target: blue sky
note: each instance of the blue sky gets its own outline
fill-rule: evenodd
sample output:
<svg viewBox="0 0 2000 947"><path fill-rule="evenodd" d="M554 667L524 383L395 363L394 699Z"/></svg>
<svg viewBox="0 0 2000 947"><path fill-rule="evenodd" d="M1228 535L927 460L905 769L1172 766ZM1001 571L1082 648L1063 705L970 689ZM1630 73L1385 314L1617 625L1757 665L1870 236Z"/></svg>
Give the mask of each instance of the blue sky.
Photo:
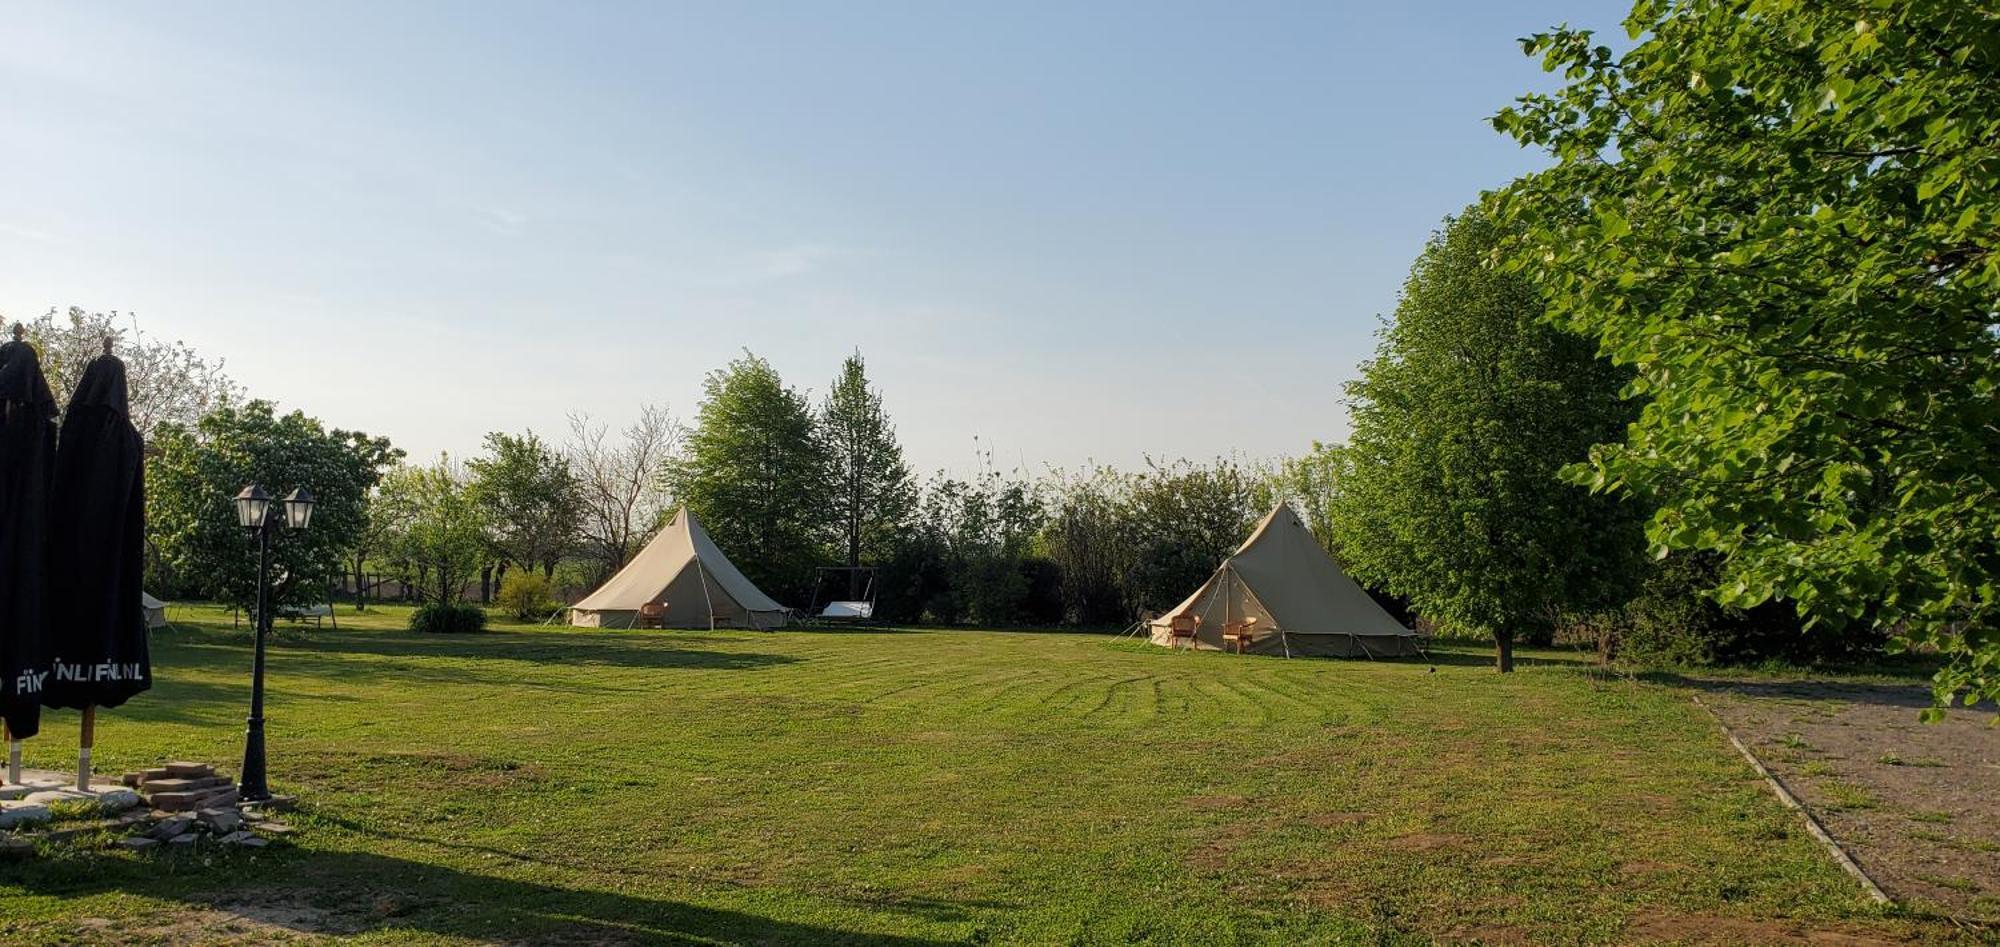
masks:
<svg viewBox="0 0 2000 947"><path fill-rule="evenodd" d="M919 469L971 469L976 435L1003 466L1289 454L1346 432L1340 385L1354 374L1422 242L1441 217L1540 162L1490 130L1484 119L1521 92L1550 85L1513 39L1564 20L1613 32L1625 5L1601 0L1287 4L653 3L25 4L0 0L0 315L23 318L57 305L138 312L143 327L221 358L253 394L392 439L416 456L473 451L489 429L562 432L572 410L619 424L649 400L691 416L703 374L747 348L768 357L793 384L821 392L846 351L862 350Z"/></svg>

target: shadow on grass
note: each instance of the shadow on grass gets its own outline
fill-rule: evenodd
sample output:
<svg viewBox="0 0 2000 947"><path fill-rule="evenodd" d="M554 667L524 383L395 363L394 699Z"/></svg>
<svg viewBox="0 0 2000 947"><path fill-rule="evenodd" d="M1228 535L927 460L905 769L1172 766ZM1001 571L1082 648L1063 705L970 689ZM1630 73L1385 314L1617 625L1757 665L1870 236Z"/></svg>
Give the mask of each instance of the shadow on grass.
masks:
<svg viewBox="0 0 2000 947"><path fill-rule="evenodd" d="M1850 702L1908 709L1917 711L1933 706L1933 694L1927 683L1887 683L1829 679L1759 680L1691 676L1678 671L1650 670L1633 675L1639 680L1664 686L1715 694L1724 694L1756 698ZM1984 708L1990 712L1994 706L1988 703Z"/></svg>
<svg viewBox="0 0 2000 947"><path fill-rule="evenodd" d="M545 884L362 852L273 852L249 858L232 852L211 870L174 854L130 860L87 855L50 861L29 860L0 868L0 884L62 899L113 893L168 899L218 914L166 920L156 929L101 931L121 940L162 936L168 941L192 939L233 917L238 924L321 936L403 934L469 938L501 943L680 944L878 944L911 947L960 943L796 922L634 894ZM948 901L883 899L859 904L865 909L904 914L926 923L953 923L966 919L965 909ZM617 869L608 865L593 877L609 878Z"/></svg>

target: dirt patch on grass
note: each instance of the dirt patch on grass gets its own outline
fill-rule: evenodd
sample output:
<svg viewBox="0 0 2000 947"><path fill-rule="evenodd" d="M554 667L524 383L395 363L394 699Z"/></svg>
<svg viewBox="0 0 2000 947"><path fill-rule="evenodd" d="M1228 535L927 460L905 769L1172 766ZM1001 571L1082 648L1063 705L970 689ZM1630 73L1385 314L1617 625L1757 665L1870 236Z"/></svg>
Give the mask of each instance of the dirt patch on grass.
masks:
<svg viewBox="0 0 2000 947"><path fill-rule="evenodd" d="M1229 809L1240 808L1248 805L1250 801L1247 797L1239 795L1217 794L1219 795L1200 795L1187 797L1185 801L1187 805L1197 808L1210 809Z"/></svg>
<svg viewBox="0 0 2000 947"><path fill-rule="evenodd" d="M1705 947L1738 947L1742 945L1802 945L1806 947L1900 947L1917 941L1891 938L1854 927L1826 927L1791 921L1753 919L1712 915L1641 915L1630 923L1625 931L1627 940L1634 943L1701 945Z"/></svg>
<svg viewBox="0 0 2000 947"><path fill-rule="evenodd" d="M1994 709L1956 710L1940 724L1920 724L1917 714L1931 703L1929 691L1920 685L1837 683L1776 683L1706 682L1706 702L1799 798L1892 898L1931 903L1959 917L1988 922L2000 920L2000 731L1989 725Z"/></svg>
<svg viewBox="0 0 2000 947"><path fill-rule="evenodd" d="M1423 852L1463 847L1469 840L1463 835L1452 833L1416 832L1395 837L1387 840L1387 847L1393 850L1409 852Z"/></svg>

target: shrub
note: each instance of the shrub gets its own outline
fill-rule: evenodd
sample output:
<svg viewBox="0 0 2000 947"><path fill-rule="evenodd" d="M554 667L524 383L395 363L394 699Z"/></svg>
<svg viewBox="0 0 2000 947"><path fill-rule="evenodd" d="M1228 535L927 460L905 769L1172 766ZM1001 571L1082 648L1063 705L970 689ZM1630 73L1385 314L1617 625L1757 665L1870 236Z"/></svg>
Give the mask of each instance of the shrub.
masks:
<svg viewBox="0 0 2000 947"><path fill-rule="evenodd" d="M522 621L539 621L547 618L562 605L554 597L551 583L543 574L529 570L512 570L502 579L496 603L515 619Z"/></svg>
<svg viewBox="0 0 2000 947"><path fill-rule="evenodd" d="M446 634L479 632L485 630L486 616L484 610L474 604L432 602L421 606L412 614L409 629L416 632Z"/></svg>

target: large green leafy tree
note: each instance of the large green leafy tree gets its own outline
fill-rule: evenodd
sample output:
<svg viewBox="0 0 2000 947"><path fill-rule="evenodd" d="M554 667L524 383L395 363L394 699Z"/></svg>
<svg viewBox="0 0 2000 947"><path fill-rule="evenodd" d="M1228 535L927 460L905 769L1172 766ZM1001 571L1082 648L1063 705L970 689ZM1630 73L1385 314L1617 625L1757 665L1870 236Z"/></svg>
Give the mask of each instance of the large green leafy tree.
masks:
<svg viewBox="0 0 2000 947"><path fill-rule="evenodd" d="M495 557L505 565L534 570L550 577L561 558L576 547L582 528L584 509L582 488L568 457L531 432L519 436L496 432L485 436L486 455L468 462L474 497L484 512Z"/></svg>
<svg viewBox="0 0 2000 947"><path fill-rule="evenodd" d="M1544 638L1562 615L1615 603L1631 583L1643 541L1632 505L1561 482L1561 467L1584 457L1592 445L1620 436L1632 410L1618 395L1625 374L1595 356L1591 342L1543 324L1543 303L1533 284L1487 265L1504 232L1477 208L1448 222L1419 256L1376 354L1349 388L1354 433L1342 457L1342 485L1330 501L1335 543L1354 576L1409 600L1415 611L1451 628L1490 634L1496 643L1498 668L1511 671L1514 641Z"/></svg>
<svg viewBox="0 0 2000 947"><path fill-rule="evenodd" d="M820 433L827 452L832 480L830 497L848 567L859 567L863 561L880 561L891 552L916 503L914 487L892 424L884 411L881 395L869 386L863 359L858 352L845 359L819 414ZM860 595L859 573L850 573L846 595Z"/></svg>
<svg viewBox="0 0 2000 947"><path fill-rule="evenodd" d="M713 537L748 578L779 599L805 595L817 565L825 560L831 486L830 467L812 409L803 395L786 385L766 360L749 353L707 376L695 428L687 438L684 453L666 466L667 481L676 499L698 514Z"/></svg>
<svg viewBox="0 0 2000 947"><path fill-rule="evenodd" d="M1516 183L1506 205L1528 231L1518 260L1549 293L1552 316L1639 373L1633 388L1650 403L1623 443L1597 451L1580 478L1657 504L1649 535L1660 551L1695 547L1725 554L1716 592L1722 604L1746 607L1783 597L1819 622L1869 622L1942 647L1956 658L1937 680L1938 697L2000 697L2000 372L1995 302L2000 286L2000 21L1991 4L1961 0L1647 0L1634 6L1626 25L1636 45L1618 56L1584 32L1560 28L1523 42L1568 84L1499 114L1497 127L1554 155L1556 166Z"/></svg>
<svg viewBox="0 0 2000 947"><path fill-rule="evenodd" d="M276 496L298 486L310 489L317 501L310 528L278 537L272 544L275 604L288 606L324 603L342 571L344 556L362 532L366 499L383 474L403 455L385 439L327 427L298 411L279 416L270 402L253 400L239 407L226 405L210 412L192 427L175 422L162 423L152 436L147 471L149 537L170 574L184 590L245 606L255 603L257 546L238 524L232 498L247 484L258 483Z"/></svg>
<svg viewBox="0 0 2000 947"><path fill-rule="evenodd" d="M381 480L375 504L392 527L380 554L402 573L405 586L414 590L422 602L460 602L468 584L489 558L489 523L473 479L462 466L443 456L437 462L424 466L391 469Z"/></svg>

